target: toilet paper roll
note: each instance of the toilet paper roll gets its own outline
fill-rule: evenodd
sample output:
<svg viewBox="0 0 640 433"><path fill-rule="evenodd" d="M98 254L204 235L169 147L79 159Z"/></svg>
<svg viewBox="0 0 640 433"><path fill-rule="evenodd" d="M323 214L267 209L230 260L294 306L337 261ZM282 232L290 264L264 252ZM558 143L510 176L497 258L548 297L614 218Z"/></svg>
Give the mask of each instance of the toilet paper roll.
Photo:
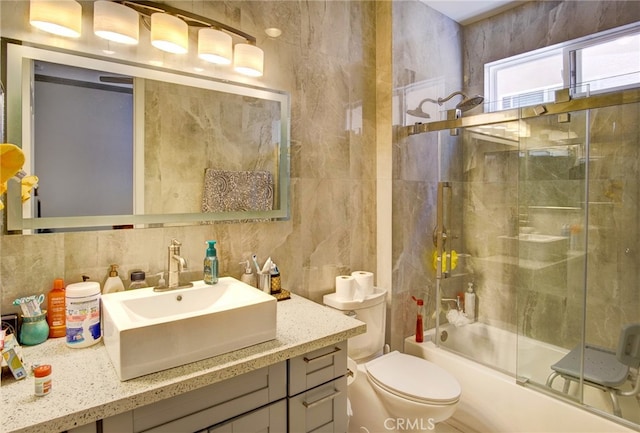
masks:
<svg viewBox="0 0 640 433"><path fill-rule="evenodd" d="M350 301L354 299L356 290L356 285L355 278L351 276L346 275L336 276L335 280L336 296L339 300L344 301Z"/></svg>
<svg viewBox="0 0 640 433"><path fill-rule="evenodd" d="M357 286L358 297L365 297L374 293L374 275L372 272L360 271L355 271L351 274L355 279Z"/></svg>

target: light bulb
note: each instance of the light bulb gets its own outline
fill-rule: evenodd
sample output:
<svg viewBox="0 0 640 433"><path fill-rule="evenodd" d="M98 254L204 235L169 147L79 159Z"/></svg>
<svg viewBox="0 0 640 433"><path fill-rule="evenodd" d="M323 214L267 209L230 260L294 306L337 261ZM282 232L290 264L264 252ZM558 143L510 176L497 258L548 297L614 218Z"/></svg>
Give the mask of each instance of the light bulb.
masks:
<svg viewBox="0 0 640 433"><path fill-rule="evenodd" d="M124 5L104 0L99 0L94 3L94 33L100 37L111 41L130 45L134 45L138 43L139 35L139 22L138 13L134 10Z"/></svg>
<svg viewBox="0 0 640 433"><path fill-rule="evenodd" d="M60 36L78 38L81 34L82 8L80 4L74 0L31 0L30 5L30 24L39 29Z"/></svg>
<svg viewBox="0 0 640 433"><path fill-rule="evenodd" d="M198 33L198 57L210 63L227 65L231 63L232 59L232 37L223 31L210 28L201 28Z"/></svg>
<svg viewBox="0 0 640 433"><path fill-rule="evenodd" d="M151 14L151 44L158 49L175 54L184 54L188 52L188 25L184 21L177 17L161 12Z"/></svg>
<svg viewBox="0 0 640 433"><path fill-rule="evenodd" d="M263 75L264 53L262 49L250 44L241 43L236 45L234 49L234 70L242 74L253 77L259 77Z"/></svg>

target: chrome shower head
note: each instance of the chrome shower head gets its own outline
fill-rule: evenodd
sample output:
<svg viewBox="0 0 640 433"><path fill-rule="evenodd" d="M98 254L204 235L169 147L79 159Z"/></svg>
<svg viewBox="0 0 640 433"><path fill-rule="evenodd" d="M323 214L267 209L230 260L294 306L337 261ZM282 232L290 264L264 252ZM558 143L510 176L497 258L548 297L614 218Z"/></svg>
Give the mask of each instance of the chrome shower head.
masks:
<svg viewBox="0 0 640 433"><path fill-rule="evenodd" d="M414 109L407 110L407 114L417 117L428 119L430 118L430 115L422 110L422 107L425 102L429 102L438 103L438 101L428 98L421 100L420 102L416 108Z"/></svg>
<svg viewBox="0 0 640 433"><path fill-rule="evenodd" d="M430 118L430 115L422 110L421 106L416 107L418 108L407 110L407 114L411 115L412 116L428 119Z"/></svg>
<svg viewBox="0 0 640 433"><path fill-rule="evenodd" d="M479 105L484 101L484 97L480 95L474 95L476 96L468 97L464 97L464 99L457 104L456 107L457 108L463 111L467 111Z"/></svg>
<svg viewBox="0 0 640 433"><path fill-rule="evenodd" d="M456 91L444 98L439 98L437 102L440 105L452 98L453 96L460 95L464 98L457 104L455 108L460 110L464 112L469 110L480 104L484 101L484 97L480 95L476 95L472 97L469 97L461 91Z"/></svg>
<svg viewBox="0 0 640 433"><path fill-rule="evenodd" d="M415 109L407 110L407 114L418 117L429 119L430 115L422 110L422 107L425 102L429 102L436 103L441 106L453 97L457 95L461 95L464 98L457 104L455 108L463 112L470 110L480 104L484 101L484 97L480 95L469 97L461 91L457 91L444 98L439 98L436 100L430 98L426 98L421 101Z"/></svg>

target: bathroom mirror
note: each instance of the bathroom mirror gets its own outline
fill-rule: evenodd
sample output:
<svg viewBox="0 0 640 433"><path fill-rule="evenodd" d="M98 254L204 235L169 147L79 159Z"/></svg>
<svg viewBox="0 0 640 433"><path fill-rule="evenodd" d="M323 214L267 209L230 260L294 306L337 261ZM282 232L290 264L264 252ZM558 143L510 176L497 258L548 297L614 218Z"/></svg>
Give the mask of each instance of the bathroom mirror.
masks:
<svg viewBox="0 0 640 433"><path fill-rule="evenodd" d="M39 232L195 224L219 221L275 220L288 218L290 101L288 93L136 64L122 63L37 47L6 43L7 141L21 146L26 155L25 172L40 176L38 193L22 205L19 182L9 181L7 197L7 231Z"/></svg>

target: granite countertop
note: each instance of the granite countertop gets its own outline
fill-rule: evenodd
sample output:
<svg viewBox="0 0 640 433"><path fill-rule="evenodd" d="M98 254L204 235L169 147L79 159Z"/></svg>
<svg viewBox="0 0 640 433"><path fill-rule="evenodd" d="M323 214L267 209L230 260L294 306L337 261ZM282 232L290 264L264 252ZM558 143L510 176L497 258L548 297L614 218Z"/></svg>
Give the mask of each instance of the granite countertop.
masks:
<svg viewBox="0 0 640 433"><path fill-rule="evenodd" d="M122 382L119 379L102 342L91 347L74 349L67 347L63 339L51 339L40 345L23 348L25 364L50 364L52 368L52 392L48 395L38 398L34 393L34 380L32 376L16 382L11 375L2 377L2 418L0 424L3 432L46 432L63 431L171 397L303 354L322 347L339 342L365 332L366 325L337 311L292 294L291 299L279 302L277 306L277 339L218 356Z"/></svg>

